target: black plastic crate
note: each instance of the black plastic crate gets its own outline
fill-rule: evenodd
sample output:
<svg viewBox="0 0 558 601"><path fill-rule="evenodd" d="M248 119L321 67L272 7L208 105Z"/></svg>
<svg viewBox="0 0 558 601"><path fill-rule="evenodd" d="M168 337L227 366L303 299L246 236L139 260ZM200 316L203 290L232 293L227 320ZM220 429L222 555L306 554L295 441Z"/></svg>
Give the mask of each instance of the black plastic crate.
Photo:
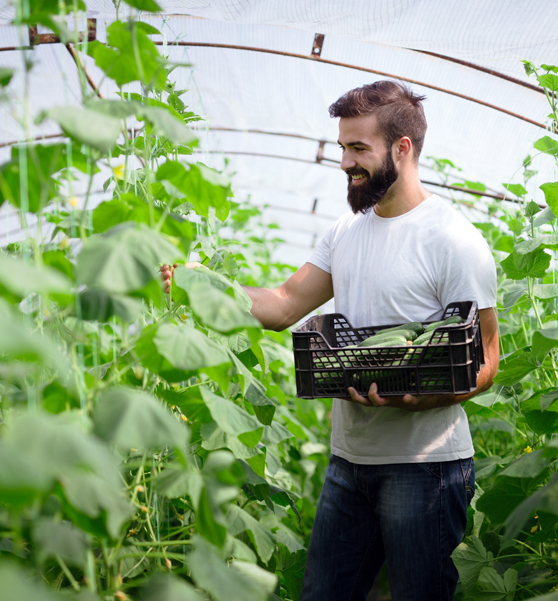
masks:
<svg viewBox="0 0 558 601"><path fill-rule="evenodd" d="M484 360L477 303L473 300L448 304L441 320L458 314L466 321L462 324L442 326L435 330L430 342L425 346L409 346L374 348L345 348L359 343L382 330L399 324L354 328L342 313L313 316L292 332L297 388L297 397L304 398L348 397L348 387L354 387L362 396L367 396L371 383L376 382L380 396L435 394L466 394L477 387L477 377Z"/></svg>

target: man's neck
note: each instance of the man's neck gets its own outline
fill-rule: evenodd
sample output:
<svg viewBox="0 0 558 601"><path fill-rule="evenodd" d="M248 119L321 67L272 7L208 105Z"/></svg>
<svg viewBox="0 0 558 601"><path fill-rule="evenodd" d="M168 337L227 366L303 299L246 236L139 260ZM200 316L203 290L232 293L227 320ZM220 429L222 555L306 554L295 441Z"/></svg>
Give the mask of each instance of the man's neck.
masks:
<svg viewBox="0 0 558 601"><path fill-rule="evenodd" d="M424 200L431 195L423 186L418 176L405 178L400 174L399 178L393 185L388 192L374 207L374 211L379 217L386 218L391 218L399 216L412 210Z"/></svg>

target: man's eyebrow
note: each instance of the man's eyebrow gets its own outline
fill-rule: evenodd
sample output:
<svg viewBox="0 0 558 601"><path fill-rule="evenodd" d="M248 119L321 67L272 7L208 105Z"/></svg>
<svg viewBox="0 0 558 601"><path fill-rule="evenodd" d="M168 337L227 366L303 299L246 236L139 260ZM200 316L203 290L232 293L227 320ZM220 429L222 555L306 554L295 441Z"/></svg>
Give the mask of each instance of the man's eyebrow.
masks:
<svg viewBox="0 0 558 601"><path fill-rule="evenodd" d="M370 148L371 147L367 144L361 141L356 141L350 142L344 145L338 140L337 142L340 146L351 147L358 146L362 146L366 148Z"/></svg>

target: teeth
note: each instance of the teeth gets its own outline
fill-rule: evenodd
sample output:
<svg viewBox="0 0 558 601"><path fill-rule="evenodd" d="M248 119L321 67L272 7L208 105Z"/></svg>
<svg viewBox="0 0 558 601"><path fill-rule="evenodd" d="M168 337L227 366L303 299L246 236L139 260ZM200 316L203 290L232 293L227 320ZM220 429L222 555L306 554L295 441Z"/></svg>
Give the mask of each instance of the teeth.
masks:
<svg viewBox="0 0 558 601"><path fill-rule="evenodd" d="M363 174L359 174L361 175L355 175L351 176L353 180L359 180L365 177Z"/></svg>

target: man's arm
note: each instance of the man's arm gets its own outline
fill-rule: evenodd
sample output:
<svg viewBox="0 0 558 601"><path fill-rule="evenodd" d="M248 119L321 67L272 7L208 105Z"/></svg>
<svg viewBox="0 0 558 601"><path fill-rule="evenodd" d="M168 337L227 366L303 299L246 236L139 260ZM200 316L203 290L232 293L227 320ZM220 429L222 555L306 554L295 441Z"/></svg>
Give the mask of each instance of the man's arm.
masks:
<svg viewBox="0 0 558 601"><path fill-rule="evenodd" d="M464 402L489 388L498 371L499 361L499 345L497 312L495 308L479 309L479 319L482 336L485 365L481 368L477 381L477 388L468 394L460 395L426 395L418 397L410 395L382 398L377 393L377 387L374 382L370 387L368 398L361 396L353 388L349 388L350 400L368 406L379 406L394 407L412 411L421 411L463 403Z"/></svg>
<svg viewBox="0 0 558 601"><path fill-rule="evenodd" d="M331 275L318 267L310 263L306 263L283 284L275 289L262 288L243 286L253 303L251 313L263 324L264 328L279 331L291 326L303 317L329 300L333 297L333 287Z"/></svg>

